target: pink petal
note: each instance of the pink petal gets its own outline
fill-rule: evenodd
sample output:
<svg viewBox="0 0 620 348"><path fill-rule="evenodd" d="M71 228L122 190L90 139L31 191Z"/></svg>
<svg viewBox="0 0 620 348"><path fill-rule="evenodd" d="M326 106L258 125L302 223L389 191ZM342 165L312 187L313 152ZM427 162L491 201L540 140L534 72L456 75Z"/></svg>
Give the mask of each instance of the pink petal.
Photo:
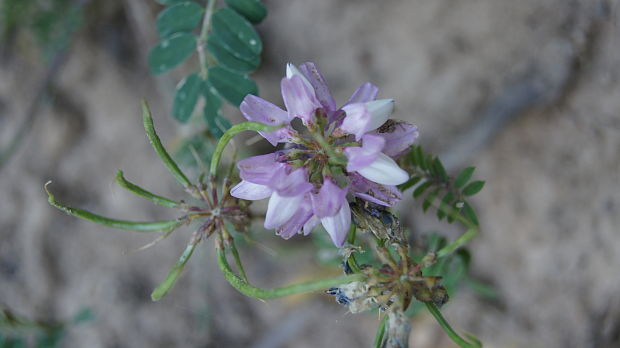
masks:
<svg viewBox="0 0 620 348"><path fill-rule="evenodd" d="M341 208L335 216L322 218L321 222L323 226L326 230L330 236L334 244L339 248L343 246L349 231L350 226L351 222L351 214L349 205L350 204L346 203L341 206Z"/></svg>
<svg viewBox="0 0 620 348"><path fill-rule="evenodd" d="M275 105L261 98L251 95L247 95L244 99L240 106L240 110L242 113L248 120L270 125L286 124L290 123L288 113ZM274 146L279 142L288 142L292 133L294 132L290 126L288 126L272 132L258 132Z"/></svg>
<svg viewBox="0 0 620 348"><path fill-rule="evenodd" d="M369 82L365 82L355 91L349 99L347 103L348 104L358 103L362 103L370 101L375 100L378 94L378 87Z"/></svg>
<svg viewBox="0 0 620 348"><path fill-rule="evenodd" d="M283 78L281 82L281 91L290 119L297 117L301 118L304 122L306 124L313 122L314 118L314 113L316 109L321 107L321 105L316 98L314 91L304 83L304 80L299 75L294 75L290 78Z"/></svg>
<svg viewBox="0 0 620 348"><path fill-rule="evenodd" d="M304 198L304 195L289 197L283 197L274 192L269 201L264 226L267 229L272 229L281 226L291 218L297 211Z"/></svg>
<svg viewBox="0 0 620 348"><path fill-rule="evenodd" d="M237 166L240 171L240 175L241 179L257 184L264 185L270 184L275 174L284 169L284 164L275 161L276 153L271 153L269 154L251 157L238 161Z"/></svg>
<svg viewBox="0 0 620 348"><path fill-rule="evenodd" d="M393 205L402 199L402 194L394 185L382 185L369 180L356 173L351 173L349 176L350 191L356 196L368 201L385 206L391 206Z"/></svg>
<svg viewBox="0 0 620 348"><path fill-rule="evenodd" d="M346 195L348 191L348 188L341 188L332 182L329 178L325 178L322 186L317 194L311 194L311 200L314 213L317 217L321 218L335 215L340 209L343 204L348 204L346 200Z"/></svg>
<svg viewBox="0 0 620 348"><path fill-rule="evenodd" d="M415 142L419 134L417 127L405 122L388 121L385 125L381 127L372 133L383 137L386 141L385 147L383 148L383 152L390 157L397 158L409 150L410 146Z"/></svg>
<svg viewBox="0 0 620 348"><path fill-rule="evenodd" d="M408 173L403 170L388 156L382 153L380 153L376 160L368 166L357 170L358 173L368 179L377 183L387 185L397 185L406 182L409 178Z"/></svg>
<svg viewBox="0 0 620 348"><path fill-rule="evenodd" d="M346 114L345 118L340 126L341 129L347 133L355 135L355 139L358 140L367 132L368 126L371 120L371 116L365 103L356 103L354 104L349 104L343 107L342 109Z"/></svg>
<svg viewBox="0 0 620 348"><path fill-rule="evenodd" d="M263 185L255 184L244 180L231 189L230 194L234 197L249 200L258 200L263 199L268 197L272 194L273 190L267 186Z"/></svg>
<svg viewBox="0 0 620 348"><path fill-rule="evenodd" d="M385 141L381 136L368 134L363 136L362 147L348 147L343 151L348 159L347 167L347 171L350 172L356 171L362 168L366 167L374 162L382 151Z"/></svg>
<svg viewBox="0 0 620 348"><path fill-rule="evenodd" d="M276 234L280 236L285 239L289 239L294 235L301 232L303 227L313 215L312 212L312 207L309 199L306 194L306 196L300 204L298 209L295 213L289 220L279 227L277 229Z"/></svg>
<svg viewBox="0 0 620 348"><path fill-rule="evenodd" d="M310 62L306 62L300 66L300 69L303 74L308 80L314 89L316 94L317 98L327 112L330 112L336 110L336 103L324 78L314 63Z"/></svg>
<svg viewBox="0 0 620 348"><path fill-rule="evenodd" d="M288 197L300 195L310 191L315 187L312 184L308 182L308 176L305 168L299 168L289 173L282 171L278 172L273 178L269 186L276 191L277 191L280 196Z"/></svg>

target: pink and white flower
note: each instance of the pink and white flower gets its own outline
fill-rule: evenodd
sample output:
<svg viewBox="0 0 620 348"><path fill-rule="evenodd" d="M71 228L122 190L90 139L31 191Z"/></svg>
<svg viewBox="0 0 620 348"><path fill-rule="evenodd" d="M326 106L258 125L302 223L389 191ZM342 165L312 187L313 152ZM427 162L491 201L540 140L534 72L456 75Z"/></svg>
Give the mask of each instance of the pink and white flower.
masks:
<svg viewBox="0 0 620 348"><path fill-rule="evenodd" d="M239 161L238 166L242 181L230 191L233 196L249 200L269 199L264 227L270 229L276 229L277 234L286 239L298 233L308 234L320 223L338 248L344 245L351 223L351 212L347 198L357 197L385 206L392 206L401 199L401 194L395 186L408 180L408 174L398 166L394 159L405 153L418 136L417 127L406 123L389 120L395 102L391 99L376 100L378 88L368 82L361 85L342 108L337 108L336 103L321 73L313 63L305 63L298 68L291 64L287 64L286 77L281 80L281 90L286 110L258 97L247 95L239 109L248 120L271 125L284 124L284 127L272 132L261 132L262 136L275 146L279 143L285 143L283 149L270 154L252 157ZM294 118L300 118L306 130L298 132L290 125Z"/></svg>

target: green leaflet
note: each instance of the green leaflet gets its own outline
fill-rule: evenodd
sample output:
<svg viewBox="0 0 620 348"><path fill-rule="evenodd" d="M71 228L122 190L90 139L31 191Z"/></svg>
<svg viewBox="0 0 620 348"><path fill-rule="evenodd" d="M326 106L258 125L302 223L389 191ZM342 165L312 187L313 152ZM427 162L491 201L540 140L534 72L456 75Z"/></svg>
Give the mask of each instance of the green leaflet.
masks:
<svg viewBox="0 0 620 348"><path fill-rule="evenodd" d="M265 18L267 14L267 10L265 6L261 1L255 0L225 0L226 4L232 8L237 12L243 16L253 24L258 24Z"/></svg>
<svg viewBox="0 0 620 348"><path fill-rule="evenodd" d="M149 54L148 61L150 71L154 74L160 74L174 68L190 57L196 47L196 36L190 33L176 33L164 39L151 50Z"/></svg>
<svg viewBox="0 0 620 348"><path fill-rule="evenodd" d="M252 60L262 52L262 43L260 38L250 23L240 15L228 8L221 8L212 15L212 31L211 35L217 36L228 51L232 53L238 58L246 60Z"/></svg>
<svg viewBox="0 0 620 348"><path fill-rule="evenodd" d="M238 57L228 50L226 45L221 40L220 36L210 35L207 41L207 49L217 60L221 66L243 73L247 73L255 71L259 66L261 61L259 55L257 55L252 58L247 60Z"/></svg>
<svg viewBox="0 0 620 348"><path fill-rule="evenodd" d="M205 103L203 113L204 118L207 125L207 129L215 138L219 139L231 126L230 122L221 114L221 108L222 102L220 97L215 89L208 81L203 84L203 95L205 98Z"/></svg>
<svg viewBox="0 0 620 348"><path fill-rule="evenodd" d="M249 94L258 95L258 88L255 82L245 75L220 67L211 67L208 71L208 81L222 97L235 106L239 106L246 95Z"/></svg>
<svg viewBox="0 0 620 348"><path fill-rule="evenodd" d="M172 112L173 116L181 123L186 123L192 115L199 97L202 91L203 81L198 74L190 74L177 85Z"/></svg>
<svg viewBox="0 0 620 348"><path fill-rule="evenodd" d="M163 38L171 34L179 32L191 31L196 28L201 21L204 11L202 7L196 3L191 1L185 1L176 3L160 12L156 21L156 27L160 37Z"/></svg>

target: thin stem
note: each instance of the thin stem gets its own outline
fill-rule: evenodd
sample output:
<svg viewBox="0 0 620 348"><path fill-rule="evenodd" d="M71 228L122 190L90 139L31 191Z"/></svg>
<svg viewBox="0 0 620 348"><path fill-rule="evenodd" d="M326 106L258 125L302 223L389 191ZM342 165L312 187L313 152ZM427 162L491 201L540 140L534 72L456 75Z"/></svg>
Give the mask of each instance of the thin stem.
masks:
<svg viewBox="0 0 620 348"><path fill-rule="evenodd" d="M384 339L385 332L388 316L386 313L382 319L378 328L377 331L374 342L373 347L376 348L382 348Z"/></svg>
<svg viewBox="0 0 620 348"><path fill-rule="evenodd" d="M425 304L430 313L434 316L437 321L446 334L460 347L465 348L478 348L483 347L479 340L469 334L468 337L472 342L469 342L463 338L458 335L452 328L443 316L435 304L428 302Z"/></svg>
<svg viewBox="0 0 620 348"><path fill-rule="evenodd" d="M163 146L154 128L151 112L145 100L142 100L142 110L144 127L150 142L156 152L168 170L181 185L187 190L191 191L192 185L183 172L182 172Z"/></svg>
<svg viewBox="0 0 620 348"><path fill-rule="evenodd" d="M302 293L326 289L331 287L364 280L367 277L363 274L356 274L324 279L313 281L300 283L283 287L271 289L264 289L252 286L233 273L226 259L225 251L221 247L217 249L218 257L218 264L221 271L230 284L239 291L245 295L250 297L262 299L272 299Z"/></svg>
<svg viewBox="0 0 620 348"><path fill-rule="evenodd" d="M474 228L470 228L465 233L458 237L452 242L441 249L437 253L437 258L441 258L446 256L465 244L475 237L478 233L478 230Z"/></svg>
<svg viewBox="0 0 620 348"><path fill-rule="evenodd" d="M205 49L205 45L207 41L208 35L210 28L211 19L216 1L214 0L208 0L204 17L203 16L203 21L200 35L198 40L197 49L199 57L200 70L200 74L203 79L206 79L208 72L208 63L206 58Z"/></svg>
<svg viewBox="0 0 620 348"><path fill-rule="evenodd" d="M231 235L226 228L223 223L221 227L224 232L225 237L227 245L230 249L233 255L234 260L238 270L241 276L241 279L247 283L248 281L247 275L245 271L238 251L236 247L234 239Z"/></svg>
<svg viewBox="0 0 620 348"><path fill-rule="evenodd" d="M361 271L354 254L352 253L351 253L347 260L348 266L352 269L354 273L360 273ZM349 233L348 242L353 245L354 245L356 237L356 228L354 224L351 224L351 225Z"/></svg>
<svg viewBox="0 0 620 348"><path fill-rule="evenodd" d="M157 301L164 297L174 285L182 273L184 269L185 265L193 253L198 243L197 241L191 241L187 246L184 252L170 270L165 280L159 285L155 288L151 295L152 301Z"/></svg>
<svg viewBox="0 0 620 348"><path fill-rule="evenodd" d="M119 170L118 169L115 180L122 187L137 195L147 199L157 204L168 207L173 208L177 208L182 205L177 202L167 198L157 195L146 190L126 180L123 174L123 171Z"/></svg>
<svg viewBox="0 0 620 348"><path fill-rule="evenodd" d="M48 196L48 202L53 206L72 216L87 220L105 226L119 229L130 230L141 232L150 232L165 231L177 228L191 218L185 217L172 220L149 222L140 222L121 220L104 217L82 209L70 207L63 204L55 200L55 199L48 189L48 185L52 182L45 183L45 190Z"/></svg>
<svg viewBox="0 0 620 348"><path fill-rule="evenodd" d="M226 146L234 136L244 131L259 131L268 132L276 130L281 128L285 125L268 125L256 122L252 122L244 122L233 126L224 133L220 139L213 154L210 169L210 175L214 177L217 171L221 157Z"/></svg>

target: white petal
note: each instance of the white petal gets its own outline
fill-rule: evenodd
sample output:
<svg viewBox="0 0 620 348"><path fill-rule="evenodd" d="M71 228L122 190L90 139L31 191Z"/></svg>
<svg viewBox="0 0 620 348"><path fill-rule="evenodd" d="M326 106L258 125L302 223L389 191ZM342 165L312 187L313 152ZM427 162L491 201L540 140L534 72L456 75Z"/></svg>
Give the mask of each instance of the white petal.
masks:
<svg viewBox="0 0 620 348"><path fill-rule="evenodd" d="M303 229L303 233L306 237L309 233L311 233L315 226L319 224L320 221L321 220L314 215L304 224Z"/></svg>
<svg viewBox="0 0 620 348"><path fill-rule="evenodd" d="M273 190L267 186L253 183L244 180L231 189L230 194L234 197L249 200L258 200L263 199L268 197L272 194Z"/></svg>
<svg viewBox="0 0 620 348"><path fill-rule="evenodd" d="M295 213L298 209L304 195L300 195L291 197L283 197L274 192L269 201L264 226L267 229L271 229L279 227L289 220Z"/></svg>
<svg viewBox="0 0 620 348"><path fill-rule="evenodd" d="M387 185L398 185L404 183L409 179L409 174L399 167L393 159L383 153L380 153L377 159L367 167L357 170L358 173L367 179L380 184Z"/></svg>
<svg viewBox="0 0 620 348"><path fill-rule="evenodd" d="M313 87L309 81L297 67L291 63L287 63L286 73L286 77L290 79L292 76L297 75L301 77L303 82L307 86L309 90L315 93Z"/></svg>
<svg viewBox="0 0 620 348"><path fill-rule="evenodd" d="M378 128L386 122L389 117L392 113L394 108L394 99L381 99L379 100L371 101L365 103L371 116L370 121L367 127L366 131L370 131Z"/></svg>
<svg viewBox="0 0 620 348"><path fill-rule="evenodd" d="M338 247L342 247L345 241L348 234L351 222L351 212L349 206L349 204L345 202L339 211L335 216L322 218L321 222L323 226L330 236L334 244Z"/></svg>

